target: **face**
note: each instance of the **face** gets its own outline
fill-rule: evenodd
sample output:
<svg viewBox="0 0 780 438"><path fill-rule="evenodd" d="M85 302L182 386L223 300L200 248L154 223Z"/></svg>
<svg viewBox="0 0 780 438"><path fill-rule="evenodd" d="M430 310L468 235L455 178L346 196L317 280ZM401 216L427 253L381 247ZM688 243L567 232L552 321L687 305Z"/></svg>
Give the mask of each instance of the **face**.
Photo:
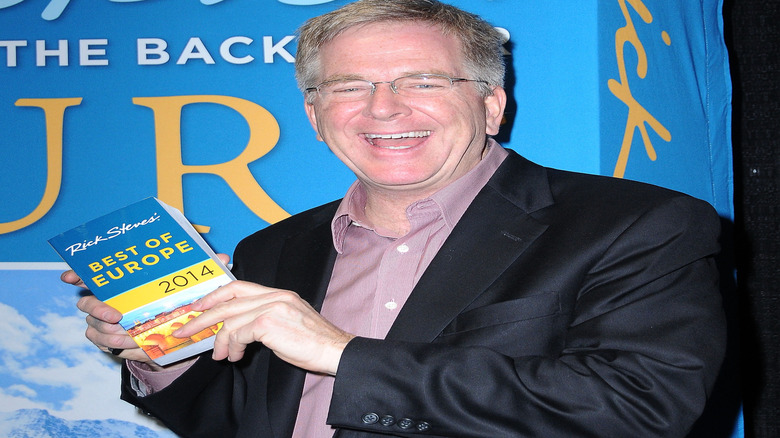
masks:
<svg viewBox="0 0 780 438"><path fill-rule="evenodd" d="M454 83L451 91L441 96L420 98L399 96L393 92L388 84L379 84L374 94L360 101L344 102L329 102L318 97L305 105L307 114L318 136L357 176L365 184L370 196L375 193L412 195L420 198L428 196L466 173L480 161L486 142L486 134L497 134L505 103L505 93L498 87L490 97L482 98L474 82ZM452 77L475 79L467 76L459 43L454 37L445 37L437 28L417 23L379 23L350 29L322 47L320 53L321 81L343 78L389 81L402 76L420 73L437 73Z"/></svg>

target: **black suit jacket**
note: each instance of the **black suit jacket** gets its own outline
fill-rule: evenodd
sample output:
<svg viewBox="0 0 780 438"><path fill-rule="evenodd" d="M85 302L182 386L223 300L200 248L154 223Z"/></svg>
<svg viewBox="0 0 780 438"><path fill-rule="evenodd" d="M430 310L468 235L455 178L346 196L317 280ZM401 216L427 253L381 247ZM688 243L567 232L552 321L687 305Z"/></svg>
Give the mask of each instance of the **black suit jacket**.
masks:
<svg viewBox="0 0 780 438"><path fill-rule="evenodd" d="M542 168L512 153L474 200L416 286L385 340L354 338L341 358L328 419L340 438L384 435L468 437L683 437L702 410L724 354L725 330L713 257L717 250L718 217L708 204L678 193L639 183ZM164 391L140 398L130 389L126 370L122 397L163 420L174 431L186 436L290 437L306 373L285 363L256 343L243 360L233 365L204 357ZM338 203L331 203L295 216L251 235L236 247L234 273L242 279L294 291L320 309L336 256L329 227Z"/></svg>

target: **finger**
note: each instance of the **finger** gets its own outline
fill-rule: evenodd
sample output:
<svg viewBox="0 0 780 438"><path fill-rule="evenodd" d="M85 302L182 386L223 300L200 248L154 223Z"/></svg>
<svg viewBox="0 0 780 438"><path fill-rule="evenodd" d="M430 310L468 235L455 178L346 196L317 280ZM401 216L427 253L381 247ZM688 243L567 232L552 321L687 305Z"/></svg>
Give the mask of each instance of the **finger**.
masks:
<svg viewBox="0 0 780 438"><path fill-rule="evenodd" d="M302 319L301 309L295 303L272 301L261 306L253 308L251 312L245 312L226 320L223 326L223 330L218 334L215 342L214 359L219 360L226 358L232 362L240 360L243 356L248 345L257 342L265 343L266 337L278 331L283 331L287 333L293 333L295 324L290 325L291 321L298 321Z"/></svg>
<svg viewBox="0 0 780 438"><path fill-rule="evenodd" d="M173 336L184 338L189 337L203 330L226 320L251 311L258 304L248 300L238 300L230 299L229 301L216 305L189 321L182 327L172 333ZM251 318L250 314L247 318Z"/></svg>
<svg viewBox="0 0 780 438"><path fill-rule="evenodd" d="M141 348L123 349L114 349L105 347L100 349L106 353L121 359L124 359L139 362L150 363L154 363L145 352Z"/></svg>
<svg viewBox="0 0 780 438"><path fill-rule="evenodd" d="M77 286L87 288L83 282L79 276L72 270L68 270L61 274L61 281Z"/></svg>
<svg viewBox="0 0 780 438"><path fill-rule="evenodd" d="M90 325L85 332L86 337L98 348L102 351L119 357L125 359L147 362L150 360L146 354L133 340L128 334L109 334L98 330ZM119 351L118 355L115 351Z"/></svg>
<svg viewBox="0 0 780 438"><path fill-rule="evenodd" d="M127 333L121 325L114 323L110 323L105 321L101 319L96 318L91 315L87 315L86 320L88 326L93 328L101 333L109 335L127 335Z"/></svg>
<svg viewBox="0 0 780 438"><path fill-rule="evenodd" d="M86 335L88 339L100 347L123 348L133 348L137 347L132 338L121 325L109 323L89 315L86 318L87 326Z"/></svg>
<svg viewBox="0 0 780 438"><path fill-rule="evenodd" d="M248 312L272 302L281 301L292 302L301 301L300 297L293 292L284 290L269 288L250 282L234 281L205 296L193 304L192 309L204 312L196 318L190 321L172 335L179 337L188 337L206 328L245 312Z"/></svg>
<svg viewBox="0 0 780 438"><path fill-rule="evenodd" d="M226 254L221 253L215 254L224 265L228 265L230 260L230 256Z"/></svg>
<svg viewBox="0 0 780 438"><path fill-rule="evenodd" d="M127 349L138 348L133 339L126 334L118 333L107 333L98 329L93 326L88 326L85 332L85 336L94 344L99 348L105 350L106 348Z"/></svg>
<svg viewBox="0 0 780 438"><path fill-rule="evenodd" d="M278 293L287 294L291 296L298 297L294 292L266 287L255 283L235 280L209 293L193 304L193 310L202 311L236 298L249 297L254 297Z"/></svg>
<svg viewBox="0 0 780 438"><path fill-rule="evenodd" d="M244 355L247 345L251 343L256 342L259 338L255 332L255 328L254 324L248 324L246 325L242 325L238 330L234 331L229 334L229 341L224 352L215 350L214 355L216 360L221 360L216 356L223 354L226 356L229 361L234 362L239 361Z"/></svg>
<svg viewBox="0 0 780 438"><path fill-rule="evenodd" d="M267 323L269 319L273 317L270 306L266 305L258 307L253 306L246 311L242 311L233 316L224 320L222 328L216 335L214 343L214 350L212 356L215 360L221 360L226 358L231 361L236 361L242 358L248 344L256 342L260 342L261 336L268 330Z"/></svg>
<svg viewBox="0 0 780 438"><path fill-rule="evenodd" d="M186 338L202 331L209 327L216 325L223 320L217 315L212 315L212 312L207 312L199 315L195 318L185 323L183 326L171 333L172 336L180 338Z"/></svg>
<svg viewBox="0 0 780 438"><path fill-rule="evenodd" d="M99 300L93 295L88 295L79 299L77 306L80 310L100 320L115 324L121 320L122 315L119 311Z"/></svg>
<svg viewBox="0 0 780 438"><path fill-rule="evenodd" d="M150 360L148 356L119 324L111 324L88 315L86 319L88 326L85 335L92 343L102 351L108 353L113 354L123 359L133 360L143 362L149 362ZM110 350L121 351L118 355Z"/></svg>
<svg viewBox="0 0 780 438"><path fill-rule="evenodd" d="M233 281L218 288L194 302L192 305L192 309L198 311L203 311L211 308L220 303L229 301L236 297L236 292L243 282L239 281Z"/></svg>

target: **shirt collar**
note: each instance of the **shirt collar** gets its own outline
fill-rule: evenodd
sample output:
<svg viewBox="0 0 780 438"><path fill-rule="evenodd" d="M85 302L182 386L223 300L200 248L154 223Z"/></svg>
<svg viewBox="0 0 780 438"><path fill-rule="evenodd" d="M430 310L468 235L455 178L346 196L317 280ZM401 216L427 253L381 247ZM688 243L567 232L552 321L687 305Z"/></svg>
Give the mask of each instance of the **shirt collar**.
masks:
<svg viewBox="0 0 780 438"><path fill-rule="evenodd" d="M414 206L425 202L432 201L439 207L447 227L451 230L460 219L473 200L499 167L508 154L506 150L491 138L488 142L488 148L484 157L474 168L452 183L427 198L416 201L407 208L407 214ZM381 231L374 230L365 216L366 192L359 180L352 184L342 200L331 223L334 246L339 253L343 252L344 239L350 225L363 227L382 235Z"/></svg>

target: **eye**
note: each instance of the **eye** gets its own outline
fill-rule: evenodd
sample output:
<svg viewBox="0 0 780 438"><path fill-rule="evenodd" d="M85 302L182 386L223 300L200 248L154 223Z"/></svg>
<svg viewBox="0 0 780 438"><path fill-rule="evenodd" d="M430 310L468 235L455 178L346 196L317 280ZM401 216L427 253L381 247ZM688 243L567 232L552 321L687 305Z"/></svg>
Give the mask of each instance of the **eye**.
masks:
<svg viewBox="0 0 780 438"><path fill-rule="evenodd" d="M412 76L410 77L403 78L399 87L408 91L421 92L436 91L449 88L450 84L449 80L446 78L435 76L434 77L428 76Z"/></svg>
<svg viewBox="0 0 780 438"><path fill-rule="evenodd" d="M366 90L370 90L371 86L367 83L361 82L350 81L348 82L337 82L329 84L326 89L328 93L339 94L349 94L365 92Z"/></svg>
<svg viewBox="0 0 780 438"><path fill-rule="evenodd" d="M411 84L411 87L419 89L429 89L442 88L441 84L432 83L428 82L423 82L419 83Z"/></svg>
<svg viewBox="0 0 780 438"><path fill-rule="evenodd" d="M359 91L362 89L358 87L339 87L341 88L333 89L331 92L339 94L345 94Z"/></svg>

